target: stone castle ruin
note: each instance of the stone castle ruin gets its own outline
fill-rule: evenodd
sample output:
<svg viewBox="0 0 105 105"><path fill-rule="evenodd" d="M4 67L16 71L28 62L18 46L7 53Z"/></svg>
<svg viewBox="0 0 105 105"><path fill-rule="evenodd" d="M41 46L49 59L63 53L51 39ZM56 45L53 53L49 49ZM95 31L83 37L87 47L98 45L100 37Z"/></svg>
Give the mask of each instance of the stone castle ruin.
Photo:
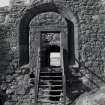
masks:
<svg viewBox="0 0 105 105"><path fill-rule="evenodd" d="M75 101L78 97L87 92L87 93L98 89L102 86L104 86L105 80L105 18L105 2L102 0L10 0L9 6L3 7L0 8L0 92L0 101L1 105L47 105L73 105Z"/></svg>

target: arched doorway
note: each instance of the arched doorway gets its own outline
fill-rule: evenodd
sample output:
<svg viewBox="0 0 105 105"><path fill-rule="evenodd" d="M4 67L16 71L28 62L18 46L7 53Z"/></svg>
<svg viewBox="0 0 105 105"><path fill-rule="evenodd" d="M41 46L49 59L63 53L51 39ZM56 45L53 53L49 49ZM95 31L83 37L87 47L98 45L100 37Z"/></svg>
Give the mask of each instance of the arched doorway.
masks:
<svg viewBox="0 0 105 105"><path fill-rule="evenodd" d="M54 101L59 101L60 97L60 95L62 92L63 87L62 84L62 65L64 65L64 67L65 71L66 71L69 65L69 61L68 56L69 58L69 47L71 48L73 48L67 45L71 44L68 42L73 39L69 37L69 35L73 36L74 35L70 29L68 34L68 28L69 30L66 20L61 15L55 12L45 12L47 13L42 13L33 18L30 23L30 27L29 34L30 32L29 38L30 60L30 64L32 68L36 75L35 77L38 78L38 77L40 78L38 87L42 86L41 87L39 93L40 95L38 96L43 96L43 94L41 94L42 89L43 90L47 91L45 90L49 89L51 92L48 93L47 96L52 95L50 96L54 95L47 100ZM61 62L62 56L64 59L64 64ZM50 89L43 86L43 84L48 86L50 87ZM40 69L40 74L38 73L37 69ZM65 51L64 52L64 54L62 54L61 50ZM70 21L69 25L73 26ZM56 86L51 87L49 86L55 85ZM40 49L40 52L38 52L38 49ZM70 53L70 54L74 54L75 53ZM37 59L41 58L40 59L40 60ZM42 79L43 81L43 82L41 81ZM59 87L59 88L57 87L58 85ZM58 96L56 97L54 97L54 96ZM47 83L46 81L47 78ZM59 92L57 91L60 90ZM37 75L39 74L39 76ZM44 94L46 94L45 92Z"/></svg>
<svg viewBox="0 0 105 105"><path fill-rule="evenodd" d="M68 39L68 40L72 39L68 45L72 44L72 48L70 50L70 45L69 47L70 51L72 51L73 54L74 52L74 56L69 55L71 56L68 57L76 57L74 58L78 59L78 26L77 21L75 17L70 10L70 9L68 6L67 8L59 2L58 1L56 5L56 1L55 3L45 3L37 6L33 6L33 7L27 10L20 21L18 28L19 40L19 63L21 67L23 65L29 63L29 26L30 22L33 18L39 14L49 12L54 12L59 14L64 17L67 23L68 27L68 31L72 33L74 35L72 36L70 35ZM71 61L70 61L72 65L75 65L76 63L76 61L72 59ZM73 49L75 50L72 50Z"/></svg>
<svg viewBox="0 0 105 105"><path fill-rule="evenodd" d="M78 59L78 26L76 20L71 12L69 8L65 8L63 5L51 3L44 3L46 4L39 5L32 8L29 9L31 10L27 10L20 22L19 32L19 36L20 54L20 66L27 63L30 63L30 69L35 72L36 76L35 75L36 79L38 77L37 72L37 59L39 59L39 57L42 61L41 62L40 69L44 67L55 66L61 66L61 64L59 60L58 61L56 60L56 63L59 63L57 64L55 64L54 60L55 60L53 55L57 55L58 59L61 59L59 55L61 54L60 50L63 49L65 54L65 66L67 69L69 65L74 65L75 63L75 58ZM45 17L42 16L42 19L40 17L44 14L48 14L46 13L50 14L50 13L55 15L47 15L51 17L50 18L45 16ZM57 41L53 40L52 42L53 38L49 41L50 37L56 37L54 38L58 40ZM39 55L38 48L40 48L40 52L43 53ZM53 18L53 16L57 16L62 18ZM45 46L45 51L43 52L42 50ZM45 40L43 40L43 36L45 36ZM36 20L41 20L37 22ZM60 20L56 22L55 22L56 20ZM46 45L43 47L44 43ZM46 36L49 36L49 38L46 37ZM46 41L43 43L41 42ZM44 55L44 57L41 56ZM57 84L60 85L62 84ZM62 20L63 18L63 22ZM58 77L58 74L57 75Z"/></svg>
<svg viewBox="0 0 105 105"><path fill-rule="evenodd" d="M68 35L67 25L66 21L62 16L55 12L45 12L47 13L42 13L33 18L30 23L30 27L29 34L30 32L29 39L30 39L29 43L29 47L30 51L29 50L31 64L29 65L34 68L37 66L35 62L37 62L38 48L40 48L40 60L42 61L41 64L42 68L43 68L45 64L46 66L49 65L50 67L50 62L51 58L48 52L51 52L52 49L52 51L54 50L58 50L54 48L60 47L59 48L59 53L62 47L63 50L64 48L67 53L68 51L68 46L69 40L68 42L68 37L67 33ZM33 63L34 61L34 65Z"/></svg>

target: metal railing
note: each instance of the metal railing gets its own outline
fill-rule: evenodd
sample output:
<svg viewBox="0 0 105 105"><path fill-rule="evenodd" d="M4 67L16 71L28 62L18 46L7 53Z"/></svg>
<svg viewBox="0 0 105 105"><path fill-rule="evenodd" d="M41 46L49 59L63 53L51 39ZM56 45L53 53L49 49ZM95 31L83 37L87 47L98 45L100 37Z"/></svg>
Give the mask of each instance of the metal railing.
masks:
<svg viewBox="0 0 105 105"><path fill-rule="evenodd" d="M38 48L38 52L37 61L36 73L35 76L36 74L35 80L36 78L35 83L35 103L37 103L38 97L38 90L39 92L38 88L39 82L40 70L40 48Z"/></svg>
<svg viewBox="0 0 105 105"><path fill-rule="evenodd" d="M66 82L65 74L64 70L65 72L64 68L64 64L63 53L63 49L61 49L61 62L62 74L63 85L63 89L64 101L64 105L66 105Z"/></svg>

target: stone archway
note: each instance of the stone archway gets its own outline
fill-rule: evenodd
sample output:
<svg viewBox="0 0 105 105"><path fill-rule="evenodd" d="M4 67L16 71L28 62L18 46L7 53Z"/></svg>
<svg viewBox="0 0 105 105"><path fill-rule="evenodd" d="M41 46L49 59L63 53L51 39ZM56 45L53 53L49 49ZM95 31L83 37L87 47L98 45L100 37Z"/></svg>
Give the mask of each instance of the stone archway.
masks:
<svg viewBox="0 0 105 105"><path fill-rule="evenodd" d="M30 42L29 40L29 44L30 48L29 46L30 52L29 50L30 58L30 67L33 68L34 71L35 69L37 65L36 65L38 53L38 48L40 48L40 54L40 61L42 61L47 58L49 56L46 54L44 54L46 49L50 46L60 46L58 47L63 46L61 47L67 50L68 50L68 46L67 43L64 43L65 42L68 42L67 33L67 24L64 18L60 15L55 12L45 12L47 13L43 13L38 15L32 19L30 23L29 38ZM61 42L63 42L62 45L61 46ZM61 41L61 37L63 37L62 39ZM41 60L41 58L43 58L43 60ZM43 57L41 57L41 56L45 56ZM43 63L44 65L44 62Z"/></svg>
<svg viewBox="0 0 105 105"><path fill-rule="evenodd" d="M37 87L37 82L38 74L39 74L37 70L36 70L37 68L38 48L40 45L40 38L39 36L41 31L42 32L44 28L44 32L45 31L51 30L53 33L53 31L60 32L62 35L63 36L62 39L65 39L65 36L66 36L67 37L68 32L73 34L73 37L69 36L68 38L68 42L70 41L69 39L73 39L72 40L70 44L72 45L73 42L73 46L67 46L70 47L68 48L74 47L73 50L75 52L71 52L74 53L74 60L72 65L75 65L75 58L78 59L78 26L77 21L73 14L70 10L69 6L66 5L68 4L61 4L61 2L48 2L50 3L45 3L34 6L29 9L28 8L20 21L19 26L19 41L20 57L20 66L27 63L30 63L30 69L35 72L35 77L36 89ZM45 13L49 13L47 12L52 12L57 14L64 18L66 24L66 28L65 28L61 26L55 27L54 25L52 26L48 26L43 28L43 27L40 26L40 28L39 27L35 27L31 24L34 18L41 14ZM31 46L29 40L33 43L34 46ZM31 29L34 30L34 29L36 30L32 33ZM37 90L35 90L36 93L34 94L37 94ZM32 54L30 56L29 53L29 52ZM33 50L30 50L30 51L28 50L31 49ZM34 41L31 40L34 39ZM40 31L38 30L40 29ZM64 33L65 35L64 37ZM35 45L34 43L35 41ZM30 49L29 46L30 45ZM71 49L70 51L72 51ZM67 55L66 53L65 55ZM29 60L30 58L30 62ZM38 69L40 69L39 67ZM66 66L67 68L67 65ZM31 52L32 51L32 53Z"/></svg>
<svg viewBox="0 0 105 105"><path fill-rule="evenodd" d="M61 4L61 2L55 1L56 2L51 3L53 2L45 3L40 5L34 6L27 10L26 11L26 12L20 21L19 26L19 47L20 51L19 49L20 53L20 66L24 64L29 63L29 26L30 22L33 18L39 14L47 12L55 12L61 15L66 19L67 23L72 22L74 26L74 48L75 58L78 59L78 26L77 21L75 17L71 11L70 10L69 5L68 7L66 2L66 4Z"/></svg>

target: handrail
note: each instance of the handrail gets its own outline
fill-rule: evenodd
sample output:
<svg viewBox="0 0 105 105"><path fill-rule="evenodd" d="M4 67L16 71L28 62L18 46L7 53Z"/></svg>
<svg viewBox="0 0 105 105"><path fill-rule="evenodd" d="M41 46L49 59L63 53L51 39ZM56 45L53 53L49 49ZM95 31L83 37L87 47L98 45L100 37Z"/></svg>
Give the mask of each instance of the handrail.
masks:
<svg viewBox="0 0 105 105"><path fill-rule="evenodd" d="M78 63L80 67L78 68L83 67L91 73L100 80L104 83L105 83L105 80L103 79L95 73L92 71L87 67L86 67L84 63L81 64L76 58L75 59ZM82 65L82 66L81 67L81 65ZM89 78L88 77L88 79L89 79ZM97 84L97 86L98 86L98 85Z"/></svg>
<svg viewBox="0 0 105 105"><path fill-rule="evenodd" d="M38 96L37 98L38 94L38 87L39 81L40 69L40 62L39 64L40 60L40 48L38 48L38 52L37 61L36 73L36 77L35 80L36 78L35 89L35 103L37 103L37 100Z"/></svg>
<svg viewBox="0 0 105 105"><path fill-rule="evenodd" d="M64 65L63 54L63 49L61 49L61 62L62 74L63 83L63 87L64 93L63 91L64 97L64 105L66 105L66 81L64 69Z"/></svg>

